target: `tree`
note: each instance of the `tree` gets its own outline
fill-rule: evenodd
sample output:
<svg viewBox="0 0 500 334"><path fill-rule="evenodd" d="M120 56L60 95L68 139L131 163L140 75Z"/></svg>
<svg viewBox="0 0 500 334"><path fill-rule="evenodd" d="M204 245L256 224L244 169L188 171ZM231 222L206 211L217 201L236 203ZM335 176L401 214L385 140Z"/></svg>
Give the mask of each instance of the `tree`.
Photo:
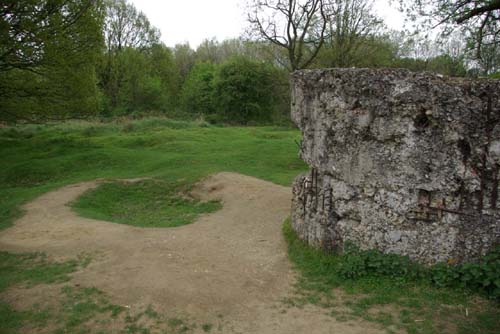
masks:
<svg viewBox="0 0 500 334"><path fill-rule="evenodd" d="M324 43L330 17L327 0L252 0L248 16L248 20L251 25L251 34L261 40L266 41L286 50L288 57L288 64L282 64L293 71L298 69L307 68L314 60L318 54Z"/></svg>
<svg viewBox="0 0 500 334"><path fill-rule="evenodd" d="M370 48L368 44L375 45L379 45L373 43L377 32L382 25L382 20L372 14L373 10L373 1L367 0L332 0L328 6L328 12L332 13L331 19L328 25L328 36L323 50L322 61L327 67L344 67L355 66L368 56L368 54L361 54L358 50L369 51L372 53L378 51L374 48Z"/></svg>
<svg viewBox="0 0 500 334"><path fill-rule="evenodd" d="M182 91L182 102L183 108L187 114L198 116L202 115L207 116L214 115L216 111L215 102L214 80L216 73L216 65L211 63L196 63L190 72L184 84Z"/></svg>
<svg viewBox="0 0 500 334"><path fill-rule="evenodd" d="M126 56L120 56L125 50L132 49L140 51L144 51L154 45L159 43L160 35L159 31L154 27L150 23L146 16L125 0L106 0L106 17L104 27L104 33L107 51L102 63L100 71L100 84L106 96L107 111L117 108L123 99L118 95L123 93L123 86L125 85L126 75L130 75L130 71L136 68L135 65L128 69L123 63L130 57L135 56L131 50Z"/></svg>
<svg viewBox="0 0 500 334"><path fill-rule="evenodd" d="M0 4L0 83L0 118L14 121L20 119L31 121L81 116L97 111L97 95L95 69L102 43L102 33L103 7L99 1L68 0L28 0L26 1L5 1Z"/></svg>
<svg viewBox="0 0 500 334"><path fill-rule="evenodd" d="M222 59L221 50L218 42L215 37L210 39L204 39L196 49L196 57L197 61L202 62L208 62L212 63L217 64L221 63Z"/></svg>
<svg viewBox="0 0 500 334"><path fill-rule="evenodd" d="M433 26L443 26L446 34L458 27L468 37L470 46L475 50L475 57L481 60L483 46L498 44L500 41L500 0L410 0L400 0L403 6L411 15L411 19L415 20L419 15L427 18L434 22Z"/></svg>
<svg viewBox="0 0 500 334"><path fill-rule="evenodd" d="M161 95L163 96L162 109L172 109L177 107L180 93L181 81L180 73L173 56L173 52L167 47L162 44L153 45L148 51L149 65L151 75L159 80L161 89Z"/></svg>
<svg viewBox="0 0 500 334"><path fill-rule="evenodd" d="M100 23L99 1L67 0L31 0L19 1L13 0L0 2L0 72L16 69L36 71L36 68L52 62L46 55L47 47L56 45L59 41L68 40L68 34L73 39L73 43L65 48L59 48L60 57L73 57L80 52L96 46L100 41L100 36L95 29ZM86 23L90 27L85 27Z"/></svg>
<svg viewBox="0 0 500 334"><path fill-rule="evenodd" d="M184 83L196 61L195 52L190 46L188 42L183 44L176 44L173 49L174 60L177 68L178 68L180 75L180 79L181 83Z"/></svg>
<svg viewBox="0 0 500 334"><path fill-rule="evenodd" d="M328 44L323 48L314 64L315 67L366 67L370 68L381 67L392 67L394 61L397 57L397 45L386 35L369 35L364 37L357 37L354 42L355 46L349 49L348 57L341 55L342 49L336 49Z"/></svg>
<svg viewBox="0 0 500 334"><path fill-rule="evenodd" d="M107 0L106 5L105 38L108 51L121 50L128 47L141 49L146 48L159 43L160 35L159 30L152 26L144 13L140 12L131 4L124 0Z"/></svg>
<svg viewBox="0 0 500 334"><path fill-rule="evenodd" d="M217 72L214 86L216 99L217 110L221 119L227 122L242 124L247 124L250 122L256 122L261 123L270 121L274 103L273 99L274 95L273 82L274 74L273 69L269 66L259 62L253 61L243 57L237 57L222 64Z"/></svg>

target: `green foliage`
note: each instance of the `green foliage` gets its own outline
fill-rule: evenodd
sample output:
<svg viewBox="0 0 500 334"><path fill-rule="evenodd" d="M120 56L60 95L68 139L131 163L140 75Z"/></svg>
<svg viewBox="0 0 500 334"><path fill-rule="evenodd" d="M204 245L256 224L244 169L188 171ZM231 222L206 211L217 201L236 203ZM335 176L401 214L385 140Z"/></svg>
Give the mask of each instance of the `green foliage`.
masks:
<svg viewBox="0 0 500 334"><path fill-rule="evenodd" d="M354 36L349 39L349 44L350 48L337 48L333 45L327 44L320 52L314 66L319 67L390 67L396 58L397 47L387 36L372 36L356 37Z"/></svg>
<svg viewBox="0 0 500 334"><path fill-rule="evenodd" d="M209 63L196 63L190 72L184 84L182 92L182 104L186 113L197 116L208 116L208 118L213 117L216 111L215 100L215 94L214 81L216 73L216 65Z"/></svg>
<svg viewBox="0 0 500 334"><path fill-rule="evenodd" d="M331 313L338 321L353 320L360 318L381 324L386 328L403 328L409 333L437 333L449 332L445 328L456 328L453 332L464 334L472 332L483 333L496 333L500 324L499 310L497 301L488 301L470 293L472 288L468 284L464 290L462 283L452 283L450 274L446 271L451 267L445 265L428 269L411 262L407 258L395 255L386 255L373 251L361 251L355 247L347 245L344 254L332 254L310 247L298 238L287 220L282 228L288 245L288 256L300 273L297 285L297 296L285 301L289 304L300 307L307 303L314 303L329 309ZM495 251L492 256L484 260L492 271L498 270L498 255ZM446 286L440 286L436 284L439 275ZM461 272L465 272L463 267L456 267ZM479 292L484 293L484 289L480 288Z"/></svg>
<svg viewBox="0 0 500 334"><path fill-rule="evenodd" d="M392 67L397 67L406 68L412 71L429 71L442 74L444 75L462 77L467 75L467 69L465 68L464 59L462 58L453 58L447 55L442 55L440 56L434 57L427 60L411 58L398 58L394 60Z"/></svg>
<svg viewBox="0 0 500 334"><path fill-rule="evenodd" d="M181 190L179 186L158 180L144 180L139 182L129 183L123 182L107 183L100 185L97 189L86 192L72 205L79 214L87 217L142 227L174 227L191 223L201 214L216 211L221 205L218 201L202 202L178 195Z"/></svg>
<svg viewBox="0 0 500 334"><path fill-rule="evenodd" d="M14 121L20 119L31 121L95 114L98 109L97 79L95 73L102 41L101 27L104 15L100 0L91 5L87 2L55 0L57 1L11 1L10 6L2 6L2 10L9 11L0 17L0 37L1 42L0 77L0 120Z"/></svg>
<svg viewBox="0 0 500 334"><path fill-rule="evenodd" d="M246 58L239 57L222 64L218 70L215 82L215 92L217 99L218 112L220 116L224 121L239 124L247 124L252 121L262 123L271 121L273 101L273 76L275 73L271 67L259 62L253 61Z"/></svg>
<svg viewBox="0 0 500 334"><path fill-rule="evenodd" d="M374 250L366 251L360 251L354 248L345 252L341 257L338 272L341 277L355 279L371 275L377 275L386 276L397 279L410 279L419 278L420 272L420 268L407 258L393 254L383 254Z"/></svg>
<svg viewBox="0 0 500 334"><path fill-rule="evenodd" d="M100 71L101 83L105 92L103 108L104 115L125 115L135 112L145 112L158 111L164 113L171 111L175 106L178 93L179 75L169 49L161 45L154 45L148 49L142 50L131 48L122 48L120 52L109 54L103 58Z"/></svg>
<svg viewBox="0 0 500 334"><path fill-rule="evenodd" d="M197 63L191 71L184 85L182 97L183 107L187 113L197 117L202 116L212 123L219 122L238 124L261 123L269 123L284 113L288 113L288 76L281 71L268 65L242 57L236 57L224 62L220 66L212 63Z"/></svg>
<svg viewBox="0 0 500 334"><path fill-rule="evenodd" d="M500 247L498 247L487 255L478 263L467 263L455 266L449 266L442 264L432 267L430 273L432 282L438 286L443 286L458 287L475 291L482 291L493 298L500 299Z"/></svg>
<svg viewBox="0 0 500 334"><path fill-rule="evenodd" d="M355 279L368 276L384 276L406 281L411 280L426 280L439 287L449 287L466 289L484 293L492 298L496 299L500 299L500 247L494 250L486 256L478 263L467 263L460 265L450 265L443 263L437 264L429 268L421 266L412 261L407 257L394 254L384 254L378 251L372 250L362 251L350 245L339 258L338 273L341 277L348 279Z"/></svg>
<svg viewBox="0 0 500 334"><path fill-rule="evenodd" d="M394 254L384 254L375 250L362 251L353 246L347 246L342 254L336 255L330 255L329 269L333 275L342 280L353 279L358 279L366 277L388 277L403 282L420 281L426 281L438 287L448 287L465 289L484 293L492 298L500 298L500 249L496 249L489 254L479 263L469 263L454 266L441 263L428 268L417 264L406 257ZM292 230L288 226L284 229L288 239L295 241Z"/></svg>

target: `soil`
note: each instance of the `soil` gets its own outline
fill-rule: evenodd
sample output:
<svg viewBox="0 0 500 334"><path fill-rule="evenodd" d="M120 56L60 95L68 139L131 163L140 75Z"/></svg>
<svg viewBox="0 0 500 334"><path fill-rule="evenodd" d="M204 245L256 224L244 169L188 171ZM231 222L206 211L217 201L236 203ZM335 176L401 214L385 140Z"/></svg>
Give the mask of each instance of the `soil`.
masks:
<svg viewBox="0 0 500 334"><path fill-rule="evenodd" d="M281 230L283 221L290 213L291 189L254 178L233 173L220 173L209 177L195 187L193 195L205 200L220 199L224 208L214 213L201 216L195 223L175 228L140 228L103 221L98 221L77 216L68 205L84 192L97 186L100 181L86 182L64 187L41 196L24 206L25 214L11 228L0 232L0 250L15 252L44 252L57 259L74 258L84 253L92 257L91 264L73 274L71 283L80 286L98 287L108 295L112 303L125 306L131 310L140 310L149 305L166 314L179 315L200 323L223 323L215 330L219 333L309 333L367 334L386 332L375 324L362 321L350 322L339 322L327 314L327 310L313 305L297 308L284 304L283 300L293 294L294 272L287 258L286 247ZM37 297L44 291L37 291Z"/></svg>

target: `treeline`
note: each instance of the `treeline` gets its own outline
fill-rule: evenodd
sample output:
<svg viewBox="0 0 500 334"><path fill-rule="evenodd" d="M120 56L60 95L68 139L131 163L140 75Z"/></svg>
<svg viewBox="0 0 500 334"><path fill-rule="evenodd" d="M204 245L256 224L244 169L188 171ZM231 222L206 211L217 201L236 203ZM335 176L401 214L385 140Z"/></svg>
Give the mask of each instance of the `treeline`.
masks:
<svg viewBox="0 0 500 334"><path fill-rule="evenodd" d="M172 117L193 119L200 118L213 123L221 122L235 124L282 122L288 111L288 72L257 57L253 57L241 51L244 43L237 40L223 42L223 47L214 41L206 41L195 51L187 45L179 45L171 50L158 42L143 48L127 47L107 53L105 62L98 72L102 91L99 113L104 116L144 115L150 113L163 114Z"/></svg>
<svg viewBox="0 0 500 334"><path fill-rule="evenodd" d="M125 0L88 1L82 0L26 0L1 4L0 45L0 121L37 121L72 118L158 115L181 118L202 119L214 123L242 124L287 123L289 118L289 54L286 49L263 39L204 40L195 50L188 44L181 44L169 49L160 40L160 32L150 24L146 16ZM460 76L481 74L478 66L467 58L464 43L459 36L452 36L445 41L436 42L408 37L401 33L387 31L379 19L367 13L369 7L357 7L348 5L336 14L344 20L333 21L320 49L307 67L402 67L417 71L425 70L453 76ZM484 73L490 73L498 69L498 62L494 62ZM361 0L344 0L345 3L362 4Z"/></svg>

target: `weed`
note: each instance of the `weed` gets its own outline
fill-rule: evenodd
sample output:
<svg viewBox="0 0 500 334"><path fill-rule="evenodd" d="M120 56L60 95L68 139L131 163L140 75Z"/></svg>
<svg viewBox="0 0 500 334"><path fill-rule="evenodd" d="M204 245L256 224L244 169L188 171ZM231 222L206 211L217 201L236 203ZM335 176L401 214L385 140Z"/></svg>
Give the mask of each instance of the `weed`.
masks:
<svg viewBox="0 0 500 334"><path fill-rule="evenodd" d="M437 287L427 277L422 268L408 269L414 265L405 259L368 252L357 253L353 250L344 255L328 254L308 246L298 239L287 220L283 229L288 245L289 257L301 274L296 287L298 295L295 302L299 305L305 301L331 308L336 304L331 302L318 302L323 295L326 300L333 298L336 293L347 294L343 304L349 311L342 312L334 308L332 314L338 321L349 320L356 317L381 324L384 328L402 327L409 333L437 333L454 332L451 328L458 327L460 333L474 332L481 333L495 333L500 327L500 311L497 304L470 293L466 290ZM475 317L467 316L463 309L468 309L470 313L474 313ZM379 311L383 307L387 307L391 312ZM380 263L376 267L373 263Z"/></svg>
<svg viewBox="0 0 500 334"><path fill-rule="evenodd" d="M208 333L212 330L213 326L214 325L210 323L206 323L202 325L202 328L204 332Z"/></svg>
<svg viewBox="0 0 500 334"><path fill-rule="evenodd" d="M145 315L152 319L155 319L159 317L159 314L153 309L151 305L148 305L148 306L144 312Z"/></svg>

